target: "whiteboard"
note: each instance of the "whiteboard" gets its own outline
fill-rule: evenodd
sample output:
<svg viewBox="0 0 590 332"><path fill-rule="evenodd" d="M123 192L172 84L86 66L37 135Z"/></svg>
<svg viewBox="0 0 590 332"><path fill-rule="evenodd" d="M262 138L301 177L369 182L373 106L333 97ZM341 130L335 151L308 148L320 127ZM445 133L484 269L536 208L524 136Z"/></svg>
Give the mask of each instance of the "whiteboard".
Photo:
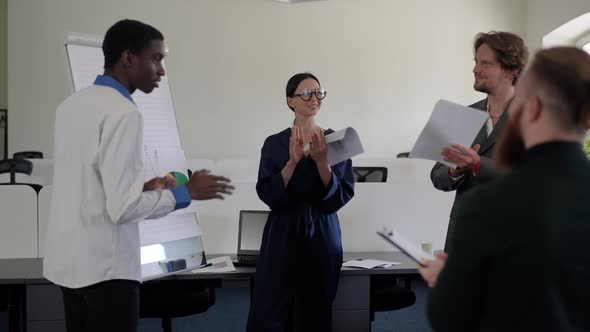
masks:
<svg viewBox="0 0 590 332"><path fill-rule="evenodd" d="M139 223L141 249L142 279L147 280L199 267L205 262L201 239L202 231L197 222L195 204L191 204L188 208L175 211L171 214L156 220L146 220ZM181 144L167 75L163 76L158 88L148 95L136 89L132 97L143 117L144 123L143 141L146 157L144 161L144 177L148 179L166 174L164 169L186 172L186 160ZM92 85L98 75L103 75L104 58L101 47L103 37L70 33L66 45L67 57L74 91L78 91ZM159 163L157 156L167 156L167 158L161 158ZM175 263L182 261L180 265Z"/></svg>

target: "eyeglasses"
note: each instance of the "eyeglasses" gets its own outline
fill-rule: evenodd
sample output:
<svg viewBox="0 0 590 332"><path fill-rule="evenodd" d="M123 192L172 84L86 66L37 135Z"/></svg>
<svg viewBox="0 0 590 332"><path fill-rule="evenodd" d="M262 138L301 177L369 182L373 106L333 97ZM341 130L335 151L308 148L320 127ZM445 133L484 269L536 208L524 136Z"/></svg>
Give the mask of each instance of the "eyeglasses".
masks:
<svg viewBox="0 0 590 332"><path fill-rule="evenodd" d="M291 97L299 97L304 101L310 101L313 94L317 99L318 100L322 100L326 97L327 91L323 89L311 90L307 89L302 91L302 92L298 94L295 94Z"/></svg>

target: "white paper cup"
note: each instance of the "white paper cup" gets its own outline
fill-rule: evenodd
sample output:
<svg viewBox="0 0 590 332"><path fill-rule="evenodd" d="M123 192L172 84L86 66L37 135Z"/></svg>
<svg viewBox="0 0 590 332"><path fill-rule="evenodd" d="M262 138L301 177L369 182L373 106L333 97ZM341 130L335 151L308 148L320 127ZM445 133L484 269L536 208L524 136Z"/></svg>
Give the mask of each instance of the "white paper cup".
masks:
<svg viewBox="0 0 590 332"><path fill-rule="evenodd" d="M432 242L422 242L421 245L422 250L432 255L433 253Z"/></svg>

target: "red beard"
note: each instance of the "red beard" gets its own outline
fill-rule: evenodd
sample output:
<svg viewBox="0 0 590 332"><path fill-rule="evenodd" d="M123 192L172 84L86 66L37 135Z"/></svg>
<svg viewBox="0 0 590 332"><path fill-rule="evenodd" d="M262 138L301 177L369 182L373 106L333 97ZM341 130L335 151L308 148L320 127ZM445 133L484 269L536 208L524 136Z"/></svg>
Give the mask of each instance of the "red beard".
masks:
<svg viewBox="0 0 590 332"><path fill-rule="evenodd" d="M508 122L499 139L494 151L494 161L496 166L501 169L509 170L521 162L524 156L526 149L519 124L523 113L522 110L509 115L510 116Z"/></svg>

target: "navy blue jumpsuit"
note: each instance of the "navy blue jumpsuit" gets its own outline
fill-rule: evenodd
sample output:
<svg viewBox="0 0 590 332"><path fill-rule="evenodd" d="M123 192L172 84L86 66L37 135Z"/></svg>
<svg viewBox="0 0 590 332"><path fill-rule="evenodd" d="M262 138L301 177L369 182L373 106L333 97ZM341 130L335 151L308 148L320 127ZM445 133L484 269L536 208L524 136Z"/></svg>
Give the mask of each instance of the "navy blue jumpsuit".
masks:
<svg viewBox="0 0 590 332"><path fill-rule="evenodd" d="M327 188L323 184L315 163L311 157L303 157L297 165L285 190L281 171L289 160L289 141L292 129L288 129L267 138L262 149L258 180L256 188L259 198L270 207L271 211L265 226L257 268L247 328L248 332L271 331L285 331L295 311L294 321L299 331L331 331L332 303L335 297L342 263L342 249L340 225L336 212L354 196L354 180L351 159L332 166L332 178ZM324 134L330 134L333 130L327 130Z"/></svg>

